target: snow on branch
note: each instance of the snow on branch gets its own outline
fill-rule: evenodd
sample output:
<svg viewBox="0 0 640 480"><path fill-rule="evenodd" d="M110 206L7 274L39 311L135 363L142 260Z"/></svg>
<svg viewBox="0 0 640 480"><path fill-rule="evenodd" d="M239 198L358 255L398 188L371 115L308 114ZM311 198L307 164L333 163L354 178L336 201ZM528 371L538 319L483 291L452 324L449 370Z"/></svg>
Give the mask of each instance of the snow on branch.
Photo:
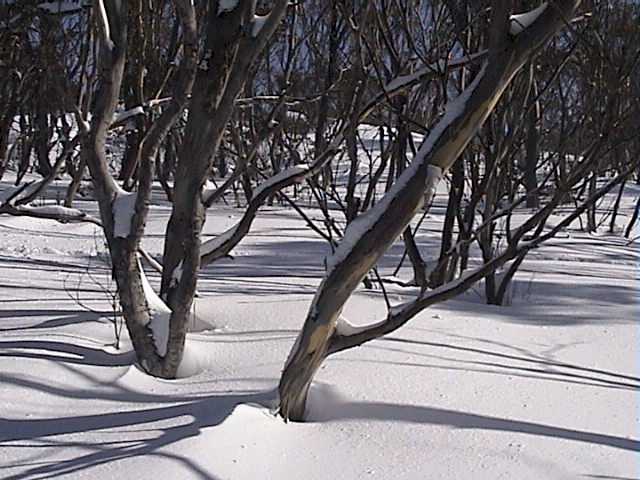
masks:
<svg viewBox="0 0 640 480"><path fill-rule="evenodd" d="M103 37L104 42L106 46L109 50L112 50L114 45L111 39L109 20L104 3L104 0L96 0L97 6L97 14L98 20Z"/></svg>
<svg viewBox="0 0 640 480"><path fill-rule="evenodd" d="M356 335L360 333L365 332L371 329L379 327L388 320L384 319L380 320L371 324L362 325L360 326L352 324L347 318L342 315L341 314L338 318L336 325L336 334L342 336L351 336Z"/></svg>
<svg viewBox="0 0 640 480"><path fill-rule="evenodd" d="M37 218L56 220L62 222L87 222L101 225L100 221L82 211L77 209L64 207L59 205L51 205L33 206L28 203L31 196L41 188L46 179L35 182L26 183L19 186L10 188L0 194L0 214L8 214L14 216L25 216Z"/></svg>
<svg viewBox="0 0 640 480"><path fill-rule="evenodd" d="M298 179L303 180L299 177L309 171L309 166L305 165L299 165L287 169L269 178L261 184L259 186L254 192L254 196L261 196L263 192L264 192L271 188L275 185L289 180L298 181Z"/></svg>
<svg viewBox="0 0 640 480"><path fill-rule="evenodd" d="M0 205L0 214L8 214L14 216L26 216L30 217L54 220L66 223L69 222L86 222L93 223L97 225L101 225L100 221L80 210L56 205L35 206L27 205L14 206L11 202L6 202Z"/></svg>
<svg viewBox="0 0 640 480"><path fill-rule="evenodd" d="M114 114L114 117L112 123L122 123L134 116L141 115L145 113L143 106L137 106L131 109L118 113Z"/></svg>
<svg viewBox="0 0 640 480"><path fill-rule="evenodd" d="M202 244L201 249L201 255L208 255L214 252L232 239L235 234L238 227L239 226L235 225L214 238L207 241Z"/></svg>
<svg viewBox="0 0 640 480"><path fill-rule="evenodd" d="M438 122L424 141L415 158L379 202L373 207L349 224L334 254L328 258L326 278L330 275L332 270L351 255L356 246L363 238L367 232L373 229L374 225L378 223L388 210L390 206L405 188L408 183L424 165L438 140L447 128L464 113L466 103L480 82L486 70L486 64L470 85L458 97L447 104L445 113ZM442 169L434 165L427 165L427 174L424 198L430 198L435 190L443 174Z"/></svg>
<svg viewBox="0 0 640 480"><path fill-rule="evenodd" d="M116 128L127 122L131 118L138 115L145 115L147 111L158 107L162 104L171 101L173 97L165 97L167 98L153 99L142 104L120 112L115 113L110 128Z"/></svg>
<svg viewBox="0 0 640 480"><path fill-rule="evenodd" d="M528 12L523 13L510 16L510 34L515 36L519 34L526 29L535 22L538 18L546 9L548 4L545 1L543 4L536 8Z"/></svg>
<svg viewBox="0 0 640 480"><path fill-rule="evenodd" d="M388 93L416 84L429 75L442 72L448 69L453 69L460 68L474 61L486 56L488 52L486 49L479 52L449 61L445 60L441 60L423 67L411 74L403 75L398 76L383 86L383 90Z"/></svg>
<svg viewBox="0 0 640 480"><path fill-rule="evenodd" d="M324 165L326 159L320 159L311 165L298 165L287 169L265 180L256 190L240 221L220 235L203 243L201 247L201 266L205 266L226 255L239 243L249 230L257 212L269 195L273 194L288 186L302 181L306 178L319 172L320 165ZM174 278L180 280L181 270L173 272Z"/></svg>
<svg viewBox="0 0 640 480"><path fill-rule="evenodd" d="M329 352L333 353L360 345L379 337L393 332L405 324L416 315L427 308L455 297L468 290L479 281L497 270L509 262L525 254L530 250L538 247L575 221L589 206L595 203L619 184L632 172L636 169L640 161L636 161L596 191L571 213L545 233L540 232L533 239L525 241L518 240L511 243L498 255L490 261L464 273L460 277L437 288L426 292L411 301L399 304L391 308L386 318L365 326L354 326L343 318L338 319L336 333L332 339ZM557 206L563 196L559 190L550 204L542 208L530 218L542 221L546 218L550 207ZM522 233L514 237L522 238Z"/></svg>

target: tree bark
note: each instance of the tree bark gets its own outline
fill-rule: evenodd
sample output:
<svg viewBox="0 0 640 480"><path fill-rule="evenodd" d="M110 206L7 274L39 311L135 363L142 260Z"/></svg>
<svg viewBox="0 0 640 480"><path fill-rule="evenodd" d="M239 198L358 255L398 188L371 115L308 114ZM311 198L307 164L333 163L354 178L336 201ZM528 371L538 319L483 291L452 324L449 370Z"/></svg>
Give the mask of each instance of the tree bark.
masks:
<svg viewBox="0 0 640 480"><path fill-rule="evenodd" d="M422 205L425 189L433 191L442 173L450 168L490 113L515 74L537 49L570 18L579 4L579 0L556 1L556 8L547 8L533 24L515 37L509 34L509 12L505 1L494 2L490 35L489 69L484 67L474 81L448 109L443 119L434 127L410 166L379 203L347 228L345 235L336 252L329 262L330 266L315 296L300 334L287 361L279 384L280 402L279 414L286 420L300 421L304 419L308 391L315 374L328 353L331 340L335 333L337 321L343 306L361 280L409 223L417 209Z"/></svg>

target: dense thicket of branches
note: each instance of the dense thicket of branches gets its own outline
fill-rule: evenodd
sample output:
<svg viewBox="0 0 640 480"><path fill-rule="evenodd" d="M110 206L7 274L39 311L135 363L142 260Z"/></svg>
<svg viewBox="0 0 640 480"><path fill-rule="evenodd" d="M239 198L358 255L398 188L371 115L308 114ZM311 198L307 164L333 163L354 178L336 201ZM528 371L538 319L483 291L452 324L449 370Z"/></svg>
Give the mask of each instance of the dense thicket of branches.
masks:
<svg viewBox="0 0 640 480"><path fill-rule="evenodd" d="M575 219L588 232L604 226L614 233L619 202L626 182L640 182L640 137L636 134L640 119L640 5L634 1L434 0L223 1L106 0L54 2L0 0L0 179L11 170L17 189L1 196L0 213L101 223L108 243L125 320L141 364L151 374L172 378L180 362L199 269L227 255L245 237L262 204L279 201L291 206L338 253L317 261L328 269L284 373L280 388L284 418L303 419L307 388L324 357L395 330L428 305L453 297L483 278L487 303L502 304L508 299L509 284L529 251ZM387 319L368 329L354 331L341 324L340 310L357 285L382 282L375 268L377 260L398 236L403 243L413 274L405 283L421 287L417 300L390 310ZM146 291L138 255L154 181L162 187L173 207L165 237L160 298ZM437 258L428 258L415 242L417 211L442 176L450 193ZM200 235L207 210L228 199L230 191L243 212L240 222L222 236L201 245ZM55 177L69 179L64 209L42 209L31 203ZM91 179L102 217L99 221L71 208L82 181ZM618 196L606 216L599 214L602 197L618 185ZM160 311L168 323L166 345L153 336ZM547 222L559 204L571 209L560 224ZM311 215L297 203L300 196L313 200L318 215ZM536 18L510 15L538 8ZM42 179L28 185L23 181L29 171ZM634 216L623 233L630 236ZM211 178L218 188L203 188Z"/></svg>

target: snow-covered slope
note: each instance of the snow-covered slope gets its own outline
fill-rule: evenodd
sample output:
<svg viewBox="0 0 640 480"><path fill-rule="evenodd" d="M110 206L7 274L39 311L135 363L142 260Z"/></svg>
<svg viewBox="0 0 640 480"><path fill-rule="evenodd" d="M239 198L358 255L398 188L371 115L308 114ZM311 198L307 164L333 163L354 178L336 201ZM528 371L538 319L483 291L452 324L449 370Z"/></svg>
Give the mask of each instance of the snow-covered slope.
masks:
<svg viewBox="0 0 640 480"><path fill-rule="evenodd" d="M562 479L639 478L638 390L640 386L638 358L638 249L617 236L590 236L571 229L549 246L536 250L516 278L511 307L486 307L477 291L429 310L392 336L330 358L318 376L311 392L309 424L284 424L271 411L279 375L322 274L322 256L328 253L326 246L289 210L273 207L261 214L250 236L228 258L203 271L195 310L212 328L190 334L180 379L166 382L146 376L133 365L133 356L125 338L119 350L114 349L110 307L103 290L108 286L108 270L96 256L94 225L60 225L37 219L0 217L0 476L4 479L74 478L118 479L374 479ZM343 312L353 326L373 322L386 314L381 292L360 290ZM157 256L169 207L161 202L152 208L145 247ZM214 206L205 227L207 235L219 234L235 223L239 210ZM424 251L436 253L437 242L432 233L442 220L436 207L418 239ZM384 259L382 273L389 274L402 252L398 245ZM391 301L400 302L413 292L390 285ZM158 277L150 273L150 282L157 288Z"/></svg>

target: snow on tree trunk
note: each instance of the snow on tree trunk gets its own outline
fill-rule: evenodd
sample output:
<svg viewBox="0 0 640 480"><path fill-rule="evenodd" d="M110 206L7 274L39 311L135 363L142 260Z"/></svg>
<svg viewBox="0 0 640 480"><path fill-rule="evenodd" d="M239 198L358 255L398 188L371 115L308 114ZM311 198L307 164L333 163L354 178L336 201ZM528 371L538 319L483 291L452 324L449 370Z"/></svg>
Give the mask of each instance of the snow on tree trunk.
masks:
<svg viewBox="0 0 640 480"><path fill-rule="evenodd" d="M307 397L312 380L327 354L342 308L362 279L410 222L414 214L423 202L423 192L435 189L443 173L450 168L491 112L514 76L535 50L563 25L564 18L570 17L581 1L565 0L557 4L558 10L541 10L517 39L508 38L509 20L503 5L497 9L492 20L489 60L490 69L485 65L469 87L456 99L448 104L445 114L431 131L411 164L377 205L348 226L344 236L335 253L329 260L327 271L310 307L305 323L288 358L279 384L280 404L279 413L285 420L304 421Z"/></svg>

